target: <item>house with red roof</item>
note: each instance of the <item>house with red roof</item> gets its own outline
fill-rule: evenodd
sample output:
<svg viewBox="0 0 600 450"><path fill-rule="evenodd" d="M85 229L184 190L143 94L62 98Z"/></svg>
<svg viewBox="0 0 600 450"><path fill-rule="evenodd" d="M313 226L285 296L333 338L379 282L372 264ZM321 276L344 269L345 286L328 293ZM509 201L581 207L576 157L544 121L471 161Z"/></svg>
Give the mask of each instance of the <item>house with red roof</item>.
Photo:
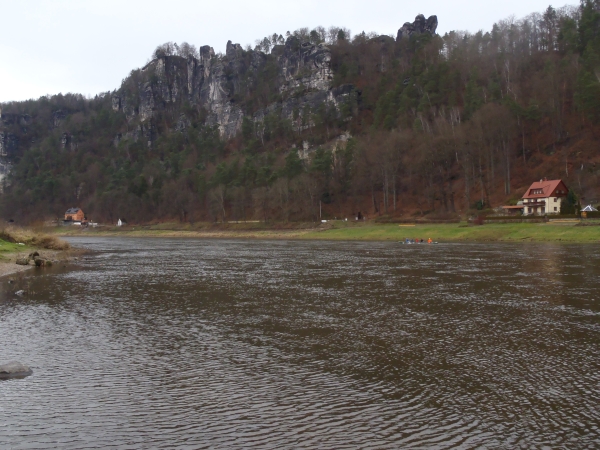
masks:
<svg viewBox="0 0 600 450"><path fill-rule="evenodd" d="M84 212L79 208L70 208L65 212L65 216L64 221L67 222L82 222L85 218Z"/></svg>
<svg viewBox="0 0 600 450"><path fill-rule="evenodd" d="M512 206L504 206L503 208L506 212L511 213L522 212L523 215L544 215L559 214L561 206L562 199L567 197L568 189L565 183L561 180L551 180L543 179L538 182L534 182L526 191L518 205Z"/></svg>

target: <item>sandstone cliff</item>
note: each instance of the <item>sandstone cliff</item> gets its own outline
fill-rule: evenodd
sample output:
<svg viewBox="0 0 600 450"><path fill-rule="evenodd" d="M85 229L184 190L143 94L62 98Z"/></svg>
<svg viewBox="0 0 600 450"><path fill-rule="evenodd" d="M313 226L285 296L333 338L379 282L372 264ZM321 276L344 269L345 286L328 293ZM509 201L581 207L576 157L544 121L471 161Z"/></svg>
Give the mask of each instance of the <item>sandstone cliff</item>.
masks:
<svg viewBox="0 0 600 450"><path fill-rule="evenodd" d="M161 111L178 108L184 103L206 112L206 125L218 126L221 136L227 140L240 132L244 116L258 124L271 114L291 121L296 130L311 125L299 119L300 111L314 111L321 107L330 107L339 110L341 104L348 102L351 110L357 102L351 85L343 86L332 89L331 51L326 45L303 42L291 35L284 44L276 46L270 54L252 50L244 51L239 44L228 42L225 55L216 55L213 49L207 46L201 47L199 57L162 56L152 61L141 70L137 86L131 87L128 82L120 89L112 94L111 104L114 111L123 111L130 122L137 122L137 128L128 136L137 140L143 136L150 143L155 136L153 130L153 118ZM252 92L261 77L270 77L272 101L252 106L244 102ZM182 130L189 126L190 119L183 113L177 123L176 128ZM129 92L137 92L133 97Z"/></svg>
<svg viewBox="0 0 600 450"><path fill-rule="evenodd" d="M109 105L113 112L123 113L127 123L126 129L112 137L115 145L124 139L151 146L164 129L157 125L159 117L169 116L170 129L183 132L191 126L205 125L217 127L222 140L230 139L240 132L245 118L259 129L269 117L288 121L294 131L301 131L312 127L316 111L322 111L340 116L346 121L357 112L360 92L351 84L333 85L332 53L329 45L312 43L291 34L282 45L275 45L268 54L258 50L245 50L238 44L228 41L225 54L216 54L211 46L201 46L195 55L182 56L159 54L141 69L135 70L124 81L121 87L110 94ZM31 118L28 114L0 113L0 162L5 163L23 147L29 146L30 142L20 142L35 121L38 127L61 130L60 149L76 150L77 142L64 125L76 111L57 109L40 124L41 117ZM427 18L419 14L413 23L405 23L398 31L397 40L427 33L434 35L437 27L437 16ZM388 36L381 36L382 52L387 52L385 46L394 40ZM385 70L384 62L380 70Z"/></svg>

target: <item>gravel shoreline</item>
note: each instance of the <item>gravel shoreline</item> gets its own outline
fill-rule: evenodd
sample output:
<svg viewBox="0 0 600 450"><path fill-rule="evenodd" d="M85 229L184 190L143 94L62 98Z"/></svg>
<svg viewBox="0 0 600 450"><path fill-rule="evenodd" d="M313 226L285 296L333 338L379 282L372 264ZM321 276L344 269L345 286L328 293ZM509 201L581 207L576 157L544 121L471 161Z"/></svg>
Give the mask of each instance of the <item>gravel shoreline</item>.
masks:
<svg viewBox="0 0 600 450"><path fill-rule="evenodd" d="M13 261L10 262L6 261L0 261L0 278L29 270L34 268L34 266L22 266L18 265Z"/></svg>
<svg viewBox="0 0 600 450"><path fill-rule="evenodd" d="M33 251L27 251L25 252L16 252L3 255L3 259L0 262L0 278L8 277L8 276L27 271L35 268L35 265L19 265L15 263L18 258L26 258ZM39 253L42 258L56 262L68 262L73 260L86 252L82 249L72 249L67 250L38 250Z"/></svg>

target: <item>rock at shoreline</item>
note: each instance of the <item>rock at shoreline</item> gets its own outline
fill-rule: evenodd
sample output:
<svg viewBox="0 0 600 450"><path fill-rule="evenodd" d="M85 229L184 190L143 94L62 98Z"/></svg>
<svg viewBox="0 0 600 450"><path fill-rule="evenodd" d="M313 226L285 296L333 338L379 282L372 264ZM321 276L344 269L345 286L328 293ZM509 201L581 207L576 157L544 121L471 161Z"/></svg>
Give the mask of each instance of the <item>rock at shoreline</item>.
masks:
<svg viewBox="0 0 600 450"><path fill-rule="evenodd" d="M52 265L52 261L41 258L38 252L34 252L29 255L29 257L23 257L17 258L16 263L18 265L34 265L37 267L43 267L48 266L48 267Z"/></svg>
<svg viewBox="0 0 600 450"><path fill-rule="evenodd" d="M23 378L28 376L32 374L32 370L28 367L18 362L13 361L3 365L0 365L0 379Z"/></svg>

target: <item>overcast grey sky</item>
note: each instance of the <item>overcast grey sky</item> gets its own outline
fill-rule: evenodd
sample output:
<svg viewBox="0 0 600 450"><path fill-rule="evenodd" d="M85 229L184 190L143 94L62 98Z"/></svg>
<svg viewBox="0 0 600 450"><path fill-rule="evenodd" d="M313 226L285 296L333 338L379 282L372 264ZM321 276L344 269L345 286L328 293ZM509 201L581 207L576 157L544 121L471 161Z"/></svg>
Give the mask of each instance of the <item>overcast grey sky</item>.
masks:
<svg viewBox="0 0 600 450"><path fill-rule="evenodd" d="M227 1L159 0L0 0L0 10L2 37L0 41L0 102L37 98L41 95L74 92L91 95L117 88L132 69L142 66L157 46L167 41L181 42L186 41L197 46L210 45L217 51L224 51L227 40L245 45L274 32L281 34L303 27L328 26L345 26L355 33L363 31L395 35L399 27L419 14L439 16L439 33L455 30L490 30L494 22L513 15L518 19L532 12L542 12L549 4L548 0L421 0L304 0L297 2L265 0Z"/></svg>

